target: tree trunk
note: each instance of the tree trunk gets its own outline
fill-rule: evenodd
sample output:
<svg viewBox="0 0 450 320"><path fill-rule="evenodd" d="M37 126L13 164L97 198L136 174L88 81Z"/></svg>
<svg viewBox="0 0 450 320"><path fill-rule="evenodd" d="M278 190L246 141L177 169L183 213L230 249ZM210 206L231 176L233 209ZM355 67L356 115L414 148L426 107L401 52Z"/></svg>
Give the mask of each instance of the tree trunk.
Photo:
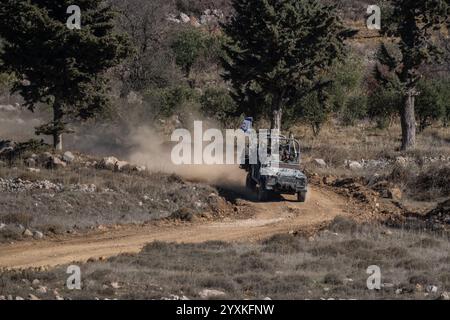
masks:
<svg viewBox="0 0 450 320"><path fill-rule="evenodd" d="M55 149L59 151L62 151L63 147L62 140L62 134L58 134L57 133L53 134L53 144Z"/></svg>
<svg viewBox="0 0 450 320"><path fill-rule="evenodd" d="M58 103L54 103L53 108L53 125L55 126L53 134L53 147L57 150L62 151L63 147L62 140L62 134L57 128L62 120L63 114L62 108L61 107Z"/></svg>
<svg viewBox="0 0 450 320"><path fill-rule="evenodd" d="M409 90L407 96L405 97L403 105L401 111L401 116L402 138L402 143L401 150L406 151L404 150L414 149L416 141L416 130L415 107L415 97L414 90Z"/></svg>
<svg viewBox="0 0 450 320"><path fill-rule="evenodd" d="M270 129L276 129L280 131L281 131L281 127L282 113L282 109L280 108L278 109L273 111L273 115L272 124L271 123L272 128Z"/></svg>
<svg viewBox="0 0 450 320"><path fill-rule="evenodd" d="M282 116L283 112L281 102L281 98L279 94L276 94L272 99L272 113L273 111L271 122L271 129L276 129L280 131L281 131L281 124Z"/></svg>

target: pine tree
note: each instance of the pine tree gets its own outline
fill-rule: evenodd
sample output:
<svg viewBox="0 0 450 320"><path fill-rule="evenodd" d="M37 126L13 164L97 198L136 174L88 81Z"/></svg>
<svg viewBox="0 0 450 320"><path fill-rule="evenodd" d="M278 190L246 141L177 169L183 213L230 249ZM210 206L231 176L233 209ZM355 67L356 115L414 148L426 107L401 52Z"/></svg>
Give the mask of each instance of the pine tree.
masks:
<svg viewBox="0 0 450 320"><path fill-rule="evenodd" d="M323 5L319 0L233 0L234 15L224 27L227 38L225 49L226 55L223 60L224 78L231 81L234 90L233 97L239 108L238 112L250 114L256 117L263 116L272 118L272 128L280 128L283 109L292 108L299 99L313 90L317 90L330 83L321 77L334 61L343 57L345 53L344 40L352 35L352 32L344 27L334 6Z"/></svg>
<svg viewBox="0 0 450 320"><path fill-rule="evenodd" d="M422 76L420 66L437 60L442 56L442 52L434 41L433 33L440 33L449 24L450 7L450 0L387 0L386 13L382 24L383 28L382 32L392 40L390 44L383 44L380 49L378 58L379 63L376 69L376 78L383 84L398 91L404 97L400 110L402 133L402 150L411 149L415 147L416 136L415 99L418 94L417 85Z"/></svg>
<svg viewBox="0 0 450 320"><path fill-rule="evenodd" d="M41 104L48 105L53 109L53 120L35 130L37 134L52 135L55 148L62 148L61 135L68 131L67 124L74 120L85 120L99 113L108 104L107 91L107 81L104 75L106 70L116 65L128 55L127 39L114 31L114 10L100 0L79 0L75 3L81 8L81 29L69 29L66 22L70 16L67 12L68 7L74 3L68 0L3 0L0 9L0 36L5 40L3 52L0 57L2 71L14 73L18 80L13 87L13 92L20 93L24 100L24 105L32 111Z"/></svg>

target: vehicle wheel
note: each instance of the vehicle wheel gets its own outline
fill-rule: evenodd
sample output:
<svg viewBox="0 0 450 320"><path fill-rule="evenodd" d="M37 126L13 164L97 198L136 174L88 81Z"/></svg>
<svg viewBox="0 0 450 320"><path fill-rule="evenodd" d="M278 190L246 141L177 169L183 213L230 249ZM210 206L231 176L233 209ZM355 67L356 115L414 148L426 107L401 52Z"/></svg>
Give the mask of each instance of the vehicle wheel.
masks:
<svg viewBox="0 0 450 320"><path fill-rule="evenodd" d="M256 183L252 178L250 172L248 175L247 173L246 182L246 187L249 189L254 191L256 188Z"/></svg>
<svg viewBox="0 0 450 320"><path fill-rule="evenodd" d="M258 186L258 191L257 193L258 197L258 201L264 202L268 200L269 196L269 191L265 190L266 189L262 186L260 186L259 188Z"/></svg>
<svg viewBox="0 0 450 320"><path fill-rule="evenodd" d="M306 194L308 193L304 192L298 192L297 194L297 198L298 202L302 202L302 203L306 202Z"/></svg>

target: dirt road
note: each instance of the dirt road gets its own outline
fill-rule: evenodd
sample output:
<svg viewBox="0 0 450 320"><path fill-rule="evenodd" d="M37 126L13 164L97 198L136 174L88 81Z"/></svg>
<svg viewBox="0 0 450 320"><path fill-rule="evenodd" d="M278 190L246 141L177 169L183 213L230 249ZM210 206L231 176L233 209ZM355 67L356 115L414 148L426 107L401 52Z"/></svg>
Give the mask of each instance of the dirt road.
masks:
<svg viewBox="0 0 450 320"><path fill-rule="evenodd" d="M279 233L295 230L312 228L331 220L336 216L349 214L347 209L346 199L330 191L312 187L310 191L307 203L299 203L294 201L294 197L285 196L285 201L262 203L248 202L244 203L256 213L251 219L177 225L166 225L161 226L151 225L143 227L127 227L117 230L72 237L62 240L48 240L24 242L19 242L14 244L0 245L0 267L21 268L43 266L52 266L69 263L76 261L85 261L90 258L106 257L128 252L138 252L145 244L156 240L171 242L202 242L210 240L237 241L255 241Z"/></svg>

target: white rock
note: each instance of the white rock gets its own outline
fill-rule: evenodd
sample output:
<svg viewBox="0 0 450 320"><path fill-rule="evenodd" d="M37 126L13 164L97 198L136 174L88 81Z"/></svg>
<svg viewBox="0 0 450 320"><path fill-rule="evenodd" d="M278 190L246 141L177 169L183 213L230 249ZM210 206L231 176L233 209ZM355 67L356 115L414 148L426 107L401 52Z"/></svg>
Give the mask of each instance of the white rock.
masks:
<svg viewBox="0 0 450 320"><path fill-rule="evenodd" d="M19 296L16 296L15 300L22 300L20 301L24 300L25 300L25 299Z"/></svg>
<svg viewBox="0 0 450 320"><path fill-rule="evenodd" d="M326 162L322 159L314 159L314 163L320 167L327 167L327 166Z"/></svg>
<svg viewBox="0 0 450 320"><path fill-rule="evenodd" d="M117 289L121 288L121 287L118 282L111 282L111 287L115 289Z"/></svg>
<svg viewBox="0 0 450 320"><path fill-rule="evenodd" d="M446 300L446 301L450 300L450 294L447 292L443 292L440 296L440 300Z"/></svg>
<svg viewBox="0 0 450 320"><path fill-rule="evenodd" d="M124 161L117 161L115 165L115 170L120 171L122 171L126 169L130 166L128 162Z"/></svg>
<svg viewBox="0 0 450 320"><path fill-rule="evenodd" d="M349 161L347 166L348 166L349 169L354 170L358 170L363 168L362 164L356 161Z"/></svg>
<svg viewBox="0 0 450 320"><path fill-rule="evenodd" d="M33 235L33 233L28 229L26 229L23 233L24 236L28 237L32 237Z"/></svg>
<svg viewBox="0 0 450 320"><path fill-rule="evenodd" d="M434 285L430 285L426 287L426 291L429 293L437 293L438 289L438 287Z"/></svg>
<svg viewBox="0 0 450 320"><path fill-rule="evenodd" d="M36 279L35 278L32 282L32 285L35 286L36 286L40 284L40 280Z"/></svg>
<svg viewBox="0 0 450 320"><path fill-rule="evenodd" d="M71 163L75 160L75 156L71 153L73 152L67 151L66 151L63 156L63 160L68 163Z"/></svg>
<svg viewBox="0 0 450 320"><path fill-rule="evenodd" d="M52 157L49 164L50 167L57 169L66 167L66 163L61 160L57 157Z"/></svg>
<svg viewBox="0 0 450 320"><path fill-rule="evenodd" d="M198 293L201 298L207 299L205 298L211 298L225 296L226 294L225 292L217 290L211 289L204 289Z"/></svg>
<svg viewBox="0 0 450 320"><path fill-rule="evenodd" d="M47 293L47 287L43 286L39 286L38 289L35 290L40 293L45 294Z"/></svg>
<svg viewBox="0 0 450 320"><path fill-rule="evenodd" d="M180 20L184 23L188 23L190 22L190 18L187 14L183 13L180 13Z"/></svg>
<svg viewBox="0 0 450 320"><path fill-rule="evenodd" d="M6 224L2 223L0 223L0 231L4 229L5 227L6 229Z"/></svg>
<svg viewBox="0 0 450 320"><path fill-rule="evenodd" d="M29 300L40 300L38 297L32 294L29 294L28 297Z"/></svg>
<svg viewBox="0 0 450 320"><path fill-rule="evenodd" d="M133 169L134 170L138 172L141 172L146 171L146 167L144 166L134 166Z"/></svg>
<svg viewBox="0 0 450 320"><path fill-rule="evenodd" d="M116 158L112 156L108 157L103 158L100 164L100 167L110 170L114 170L116 164L119 160Z"/></svg>
<svg viewBox="0 0 450 320"><path fill-rule="evenodd" d="M41 239L45 236L44 235L42 232L38 231L34 231L33 233L33 237L36 239Z"/></svg>

